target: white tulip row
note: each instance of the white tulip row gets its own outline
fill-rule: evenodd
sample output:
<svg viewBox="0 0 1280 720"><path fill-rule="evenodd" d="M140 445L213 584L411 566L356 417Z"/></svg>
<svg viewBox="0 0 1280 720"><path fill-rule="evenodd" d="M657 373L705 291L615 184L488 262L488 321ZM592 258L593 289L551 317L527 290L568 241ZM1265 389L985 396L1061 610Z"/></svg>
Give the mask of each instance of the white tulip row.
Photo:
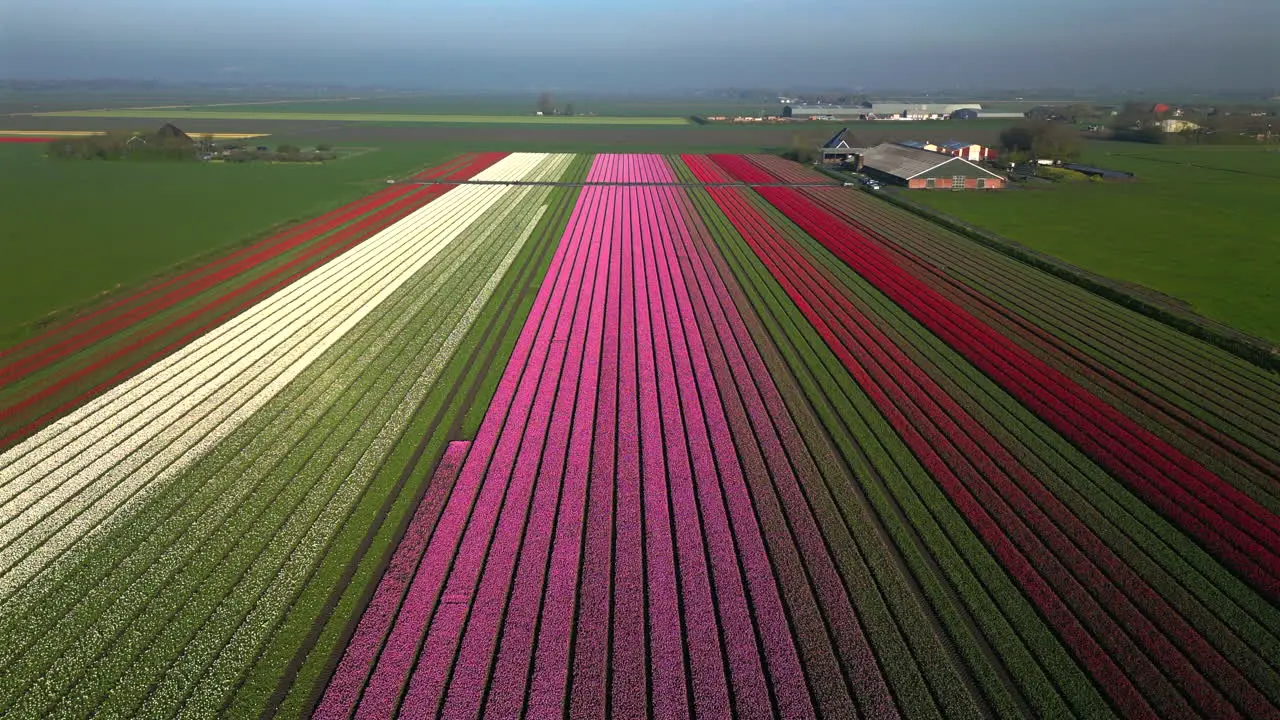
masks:
<svg viewBox="0 0 1280 720"><path fill-rule="evenodd" d="M227 597L226 605L243 607L234 616L239 623L230 637L210 656L187 652L170 668L169 683L161 685L151 697L157 709L165 708L166 690L179 691L195 683L194 693L185 700L185 709L179 716L205 717L219 708L244 671L260 651L266 628L274 628L293 600L314 563L377 472L415 412L528 239L541 216L542 209L532 219L450 333L428 367L416 380L373 440L362 448L353 468L339 477L327 477L328 482L340 481L333 496L312 498L310 511L320 513L308 530L296 534L285 531L279 535L291 539L292 550L273 573L255 573L257 582L245 582ZM207 624L194 640L197 645L204 636L221 637L218 623ZM257 595L257 603L244 602Z"/></svg>
<svg viewBox="0 0 1280 720"><path fill-rule="evenodd" d="M62 694L83 673L90 688L149 687L168 668L148 707L165 715L216 658L215 684L202 681L198 700L226 691L225 682L242 670L277 626L300 584L323 555L379 466L513 261L543 211L541 201L546 189L514 188L465 234L467 251L451 250L421 271L436 279L405 284L413 297L385 303L366 322L382 316L373 335L353 332L342 357L374 354L378 362L344 362L345 369L312 366L285 397L293 397L286 409L274 401L275 421L257 415L224 446L182 476L197 472L200 485L210 484L215 508L198 501L185 521L176 516L173 527L185 527L176 537L158 529L140 530L139 539L157 531L166 538L140 566L131 555L117 568L136 567L127 574L113 573L104 579L106 586L85 588L87 595L65 622L55 618L68 610L44 610L57 605L41 599L37 586L51 580L48 569L39 582L25 585L14 603L22 617L56 624L29 651L0 649L8 664L24 655L22 662L32 668L18 674L45 678L21 703L37 713ZM272 501L267 516L248 521L251 510L238 507L260 482L284 483L296 499ZM232 538L239 550L256 556L233 591L223 583L241 572L218 560ZM280 472L277 464L296 451L324 446L285 480L265 477ZM448 311L448 321L429 330L419 327L423 308L439 304L456 308ZM539 173L543 180L560 176L572 157L551 158ZM198 553L212 553L197 564L212 569L216 562L215 577L189 574ZM155 622L181 606L181 623L161 629ZM123 712L132 707L126 691L105 703ZM436 295L446 277L450 288L464 275L471 277L445 296ZM84 542L65 557L63 563L83 554ZM75 692L61 701L75 706ZM231 532L220 541L209 533ZM501 257L486 249L497 243ZM350 403L371 389L355 408ZM102 552L118 552L115 542ZM6 686L0 670L0 694ZM200 620L216 607L213 618Z"/></svg>
<svg viewBox="0 0 1280 720"><path fill-rule="evenodd" d="M463 186L454 189L117 388L0 456L0 598L6 595L109 516L120 511L142 487L174 476L228 435L498 201L509 187ZM487 180L522 180L547 157L540 154L511 155L476 177Z"/></svg>

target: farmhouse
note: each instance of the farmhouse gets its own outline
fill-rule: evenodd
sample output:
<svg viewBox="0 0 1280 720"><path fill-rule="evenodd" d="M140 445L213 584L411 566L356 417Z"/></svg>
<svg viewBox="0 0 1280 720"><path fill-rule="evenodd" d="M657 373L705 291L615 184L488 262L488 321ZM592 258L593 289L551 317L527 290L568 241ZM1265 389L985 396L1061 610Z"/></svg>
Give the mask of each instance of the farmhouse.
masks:
<svg viewBox="0 0 1280 720"><path fill-rule="evenodd" d="M863 172L887 182L915 189L997 189L1004 186L1005 178L961 157L953 157L896 143L885 143L864 151L860 159Z"/></svg>
<svg viewBox="0 0 1280 720"><path fill-rule="evenodd" d="M849 128L843 128L829 139L820 149L822 164L834 164L847 163L855 160L858 151L850 145L846 138Z"/></svg>

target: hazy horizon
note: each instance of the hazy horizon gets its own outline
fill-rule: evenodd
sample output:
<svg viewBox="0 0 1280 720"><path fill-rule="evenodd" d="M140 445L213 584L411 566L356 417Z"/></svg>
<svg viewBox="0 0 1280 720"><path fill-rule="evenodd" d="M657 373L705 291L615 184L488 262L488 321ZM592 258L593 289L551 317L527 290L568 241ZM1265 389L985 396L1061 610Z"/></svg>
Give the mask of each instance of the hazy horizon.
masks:
<svg viewBox="0 0 1280 720"><path fill-rule="evenodd" d="M861 7L830 0L798 0L784 5L759 0L596 4L573 0L497 0L455 5L388 0L361 2L219 0L159 6L139 0L9 0L0 11L0 76L42 79L133 77L169 81L326 83L485 91L582 90L672 91L712 87L891 87L906 88L1144 86L1248 89L1280 86L1280 3L1273 0L1222 0L1209 6L1199 0L1129 0L1122 3L1082 0L1060 9L1009 0L991 0L974 9L936 0Z"/></svg>

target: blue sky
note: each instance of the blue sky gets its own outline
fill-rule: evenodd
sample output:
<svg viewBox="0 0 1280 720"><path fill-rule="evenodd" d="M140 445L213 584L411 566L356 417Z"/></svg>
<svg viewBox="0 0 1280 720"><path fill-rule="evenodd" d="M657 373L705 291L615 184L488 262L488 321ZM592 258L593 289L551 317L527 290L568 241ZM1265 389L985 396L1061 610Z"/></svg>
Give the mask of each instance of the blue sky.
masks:
<svg viewBox="0 0 1280 720"><path fill-rule="evenodd" d="M389 85L449 89L523 90L536 88L657 90L732 85L866 87L1191 86L1280 87L1280 0L1074 0L1060 4L1028 0L879 0L875 2L819 0L480 0L187 0L166 3L153 0L0 0L0 76L29 78L140 77L168 80L271 80Z"/></svg>

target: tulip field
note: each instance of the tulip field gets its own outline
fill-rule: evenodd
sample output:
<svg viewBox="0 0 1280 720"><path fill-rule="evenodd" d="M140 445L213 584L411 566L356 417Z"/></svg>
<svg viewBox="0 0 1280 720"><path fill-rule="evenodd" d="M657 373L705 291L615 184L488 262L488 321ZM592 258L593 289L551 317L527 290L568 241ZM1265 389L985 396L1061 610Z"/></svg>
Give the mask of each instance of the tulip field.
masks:
<svg viewBox="0 0 1280 720"><path fill-rule="evenodd" d="M5 717L634 718L1280 718L1280 376L811 170L771 155L473 153L89 309L0 352L0 715Z"/></svg>

